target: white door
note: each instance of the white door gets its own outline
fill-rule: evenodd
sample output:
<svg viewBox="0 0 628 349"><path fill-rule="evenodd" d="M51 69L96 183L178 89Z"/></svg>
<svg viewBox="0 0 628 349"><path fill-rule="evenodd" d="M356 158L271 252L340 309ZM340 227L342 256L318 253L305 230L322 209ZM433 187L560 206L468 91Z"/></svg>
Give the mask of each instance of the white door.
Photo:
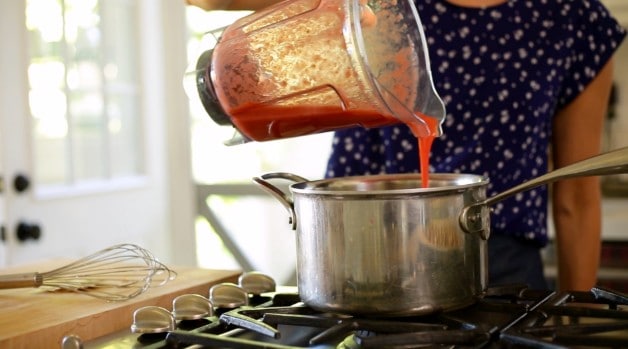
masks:
<svg viewBox="0 0 628 349"><path fill-rule="evenodd" d="M0 58L0 165L3 187L0 196L0 220L5 230L4 241L0 243L0 267L55 257L74 258L117 243L137 243L150 250L165 261L195 262L194 253L176 257L172 251L193 238L192 218L187 228L184 223L177 232L172 230L173 222L179 221L171 209L177 207L179 217L192 216L186 183L178 179L187 177L185 166L168 166L173 157L182 157L171 127L173 116L186 126L186 100L180 83L185 67L185 59L168 58L164 53L173 50L168 45L179 42L180 57L185 57L184 42L165 31L184 34L184 6L176 1L94 0L0 0L0 41L3 47ZM181 183L176 190L169 183ZM174 22L178 28L169 27Z"/></svg>

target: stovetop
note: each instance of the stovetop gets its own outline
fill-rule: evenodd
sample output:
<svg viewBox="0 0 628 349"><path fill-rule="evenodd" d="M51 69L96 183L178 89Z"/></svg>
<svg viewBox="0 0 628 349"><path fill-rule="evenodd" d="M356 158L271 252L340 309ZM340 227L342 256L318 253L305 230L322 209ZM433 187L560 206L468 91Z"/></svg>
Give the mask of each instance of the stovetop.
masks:
<svg viewBox="0 0 628 349"><path fill-rule="evenodd" d="M453 311L421 316L394 318L369 318L320 312L307 306L300 301L296 288L276 287L271 279L263 274L253 272L241 275L239 284L218 284L209 289L208 295L182 295L173 300L172 310L149 306L135 310L133 326L127 330L84 343L79 338L69 337L64 341L63 349L84 348L165 348L273 348L280 349L313 348L563 348L613 348L628 347L628 295L605 288L594 288L589 292L556 292L545 290L532 290L520 284L489 288L483 297L471 306Z"/></svg>

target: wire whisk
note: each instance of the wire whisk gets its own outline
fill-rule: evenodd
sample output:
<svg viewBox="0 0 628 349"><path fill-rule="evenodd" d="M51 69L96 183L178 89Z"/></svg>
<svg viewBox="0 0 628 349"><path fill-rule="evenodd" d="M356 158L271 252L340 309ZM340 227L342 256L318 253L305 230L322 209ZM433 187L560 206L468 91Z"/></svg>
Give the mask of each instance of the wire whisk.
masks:
<svg viewBox="0 0 628 349"><path fill-rule="evenodd" d="M176 278L177 273L158 260L151 252L135 244L118 244L102 250L56 269L41 273L37 272L5 275L0 275L0 289L7 289L33 287L45 287L75 292L110 301L124 301L135 297L141 294L151 287L160 286Z"/></svg>

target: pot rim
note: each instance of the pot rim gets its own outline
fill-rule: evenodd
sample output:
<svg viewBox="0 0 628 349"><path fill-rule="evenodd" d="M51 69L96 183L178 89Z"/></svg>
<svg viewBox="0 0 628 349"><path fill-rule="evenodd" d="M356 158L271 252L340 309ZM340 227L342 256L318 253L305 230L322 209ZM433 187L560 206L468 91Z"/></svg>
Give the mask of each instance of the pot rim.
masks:
<svg viewBox="0 0 628 349"><path fill-rule="evenodd" d="M401 195L416 194L425 195L454 193L467 190L471 188L486 186L489 182L489 178L482 175L463 173L433 173L429 175L430 187L422 188L421 173L408 173L406 174L391 174L369 175L339 177L319 180L298 182L290 185L290 191L294 194L305 194L346 196Z"/></svg>

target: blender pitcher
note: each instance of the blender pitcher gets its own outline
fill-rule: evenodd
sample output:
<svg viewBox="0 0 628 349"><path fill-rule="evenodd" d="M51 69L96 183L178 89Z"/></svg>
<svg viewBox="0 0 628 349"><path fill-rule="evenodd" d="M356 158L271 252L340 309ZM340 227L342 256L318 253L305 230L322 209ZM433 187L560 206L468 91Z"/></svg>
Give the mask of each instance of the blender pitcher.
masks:
<svg viewBox="0 0 628 349"><path fill-rule="evenodd" d="M433 85L424 34L416 8L411 0L389 0L375 1L353 0L287 0L251 14L222 29L213 46L201 54L192 70L185 74L190 98L199 98L210 117L218 124L236 128L236 136L224 143L229 145L253 141L265 141L312 134L357 126L371 128L403 122L411 126L416 136L439 136L445 108ZM433 118L439 122L426 122L426 118Z"/></svg>

